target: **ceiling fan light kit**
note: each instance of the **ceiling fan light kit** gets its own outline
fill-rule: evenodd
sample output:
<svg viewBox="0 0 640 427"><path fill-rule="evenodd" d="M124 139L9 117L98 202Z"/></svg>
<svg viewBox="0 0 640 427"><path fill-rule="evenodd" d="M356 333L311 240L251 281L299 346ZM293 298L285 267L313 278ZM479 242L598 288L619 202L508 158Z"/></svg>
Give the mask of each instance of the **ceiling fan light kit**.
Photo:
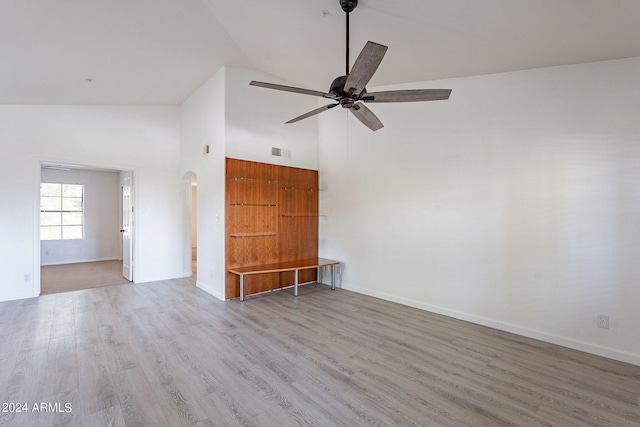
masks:
<svg viewBox="0 0 640 427"><path fill-rule="evenodd" d="M371 41L367 42L355 61L351 70L349 70L349 15L357 6L357 0L339 0L342 9L346 15L346 74L335 78L331 84L328 92L324 92L251 80L250 85L271 89L327 98L336 102L316 109L288 121L287 124L292 123L308 118L335 107L339 105L348 110L367 127L373 131L380 130L384 126L377 116L363 103L415 102L441 100L447 100L451 93L451 89L417 89L374 92L367 92L366 87L381 63L388 47Z"/></svg>

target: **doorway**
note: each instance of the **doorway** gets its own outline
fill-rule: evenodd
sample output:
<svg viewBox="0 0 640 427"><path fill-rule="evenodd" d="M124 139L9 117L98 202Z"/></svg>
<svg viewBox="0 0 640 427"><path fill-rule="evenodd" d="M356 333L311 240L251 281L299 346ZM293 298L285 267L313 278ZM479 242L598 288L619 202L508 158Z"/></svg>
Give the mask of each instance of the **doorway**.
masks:
<svg viewBox="0 0 640 427"><path fill-rule="evenodd" d="M186 242L183 258L184 277L189 277L195 286L197 279L198 238L198 229L198 217L197 213L198 205L198 190L197 176L193 171L189 171L183 177L184 188L183 193L184 206L183 210L185 219L183 232L184 242Z"/></svg>
<svg viewBox="0 0 640 427"><path fill-rule="evenodd" d="M37 228L40 245L40 294L56 293L112 285L130 283L133 278L133 255L131 250L133 243L133 172L85 165L75 165L41 162L40 177L40 198Z"/></svg>
<svg viewBox="0 0 640 427"><path fill-rule="evenodd" d="M191 180L192 197L191 198L191 255L192 277L196 282L197 276L197 179L195 175L194 175Z"/></svg>

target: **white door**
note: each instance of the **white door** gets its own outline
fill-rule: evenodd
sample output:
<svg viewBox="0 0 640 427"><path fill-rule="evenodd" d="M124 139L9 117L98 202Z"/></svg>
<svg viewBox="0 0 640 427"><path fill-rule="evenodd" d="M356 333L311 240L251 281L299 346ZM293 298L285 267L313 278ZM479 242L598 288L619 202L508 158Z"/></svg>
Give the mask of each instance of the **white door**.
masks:
<svg viewBox="0 0 640 427"><path fill-rule="evenodd" d="M133 264L132 259L133 255L132 246L133 206L132 191L132 172L122 172L122 229L121 227L122 240L123 276L128 280L133 281Z"/></svg>

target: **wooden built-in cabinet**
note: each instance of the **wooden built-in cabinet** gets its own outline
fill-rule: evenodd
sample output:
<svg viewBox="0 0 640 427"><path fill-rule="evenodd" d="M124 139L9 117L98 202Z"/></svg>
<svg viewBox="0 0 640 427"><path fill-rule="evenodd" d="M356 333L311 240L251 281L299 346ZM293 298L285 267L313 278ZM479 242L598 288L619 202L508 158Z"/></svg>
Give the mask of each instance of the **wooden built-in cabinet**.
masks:
<svg viewBox="0 0 640 427"><path fill-rule="evenodd" d="M239 280L237 275L228 272L229 268L243 267L314 258L318 256L318 171L226 158L226 299L239 297ZM256 293L294 285L294 272L283 272L248 276L245 280L245 294ZM316 270L302 270L298 281L302 283L316 280Z"/></svg>

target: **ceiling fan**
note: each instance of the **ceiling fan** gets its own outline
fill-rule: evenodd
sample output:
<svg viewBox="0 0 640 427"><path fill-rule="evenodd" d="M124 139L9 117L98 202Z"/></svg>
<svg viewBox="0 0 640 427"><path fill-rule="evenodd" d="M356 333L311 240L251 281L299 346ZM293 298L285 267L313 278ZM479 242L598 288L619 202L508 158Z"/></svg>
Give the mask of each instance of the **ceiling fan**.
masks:
<svg viewBox="0 0 640 427"><path fill-rule="evenodd" d="M399 90L376 92L366 92L366 86L378 68L386 52L388 47L371 41L367 42L357 58L350 72L349 69L349 15L357 6L358 0L339 0L342 9L346 14L346 74L334 79L328 92L317 91L283 85L255 81L251 81L250 85L271 89L322 97L334 100L336 102L316 109L290 120L286 123L293 123L313 116L340 105L344 108L349 109L354 116L373 131L379 130L384 126L378 118L364 103L414 102L421 101L447 100L451 94L451 89L427 89Z"/></svg>

